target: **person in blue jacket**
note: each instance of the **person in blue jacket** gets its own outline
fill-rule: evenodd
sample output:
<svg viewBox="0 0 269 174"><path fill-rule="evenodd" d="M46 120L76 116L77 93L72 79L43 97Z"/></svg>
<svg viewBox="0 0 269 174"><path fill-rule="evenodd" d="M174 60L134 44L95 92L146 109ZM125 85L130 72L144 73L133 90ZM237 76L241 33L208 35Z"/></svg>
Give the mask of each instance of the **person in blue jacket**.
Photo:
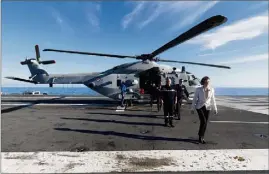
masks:
<svg viewBox="0 0 269 174"><path fill-rule="evenodd" d="M121 97L122 95L121 102L121 107L124 107L124 98L126 91L126 84L125 86L124 82L123 80L120 87L121 91Z"/></svg>

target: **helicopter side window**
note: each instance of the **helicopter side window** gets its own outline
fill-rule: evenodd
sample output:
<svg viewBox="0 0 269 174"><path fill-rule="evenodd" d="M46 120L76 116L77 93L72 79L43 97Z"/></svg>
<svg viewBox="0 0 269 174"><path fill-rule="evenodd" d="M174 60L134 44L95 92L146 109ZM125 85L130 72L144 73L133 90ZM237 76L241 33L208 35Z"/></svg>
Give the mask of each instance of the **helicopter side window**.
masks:
<svg viewBox="0 0 269 174"><path fill-rule="evenodd" d="M121 84L121 80L117 80L117 86L120 86Z"/></svg>
<svg viewBox="0 0 269 174"><path fill-rule="evenodd" d="M196 85L194 81L193 80L189 80L189 86L191 86Z"/></svg>

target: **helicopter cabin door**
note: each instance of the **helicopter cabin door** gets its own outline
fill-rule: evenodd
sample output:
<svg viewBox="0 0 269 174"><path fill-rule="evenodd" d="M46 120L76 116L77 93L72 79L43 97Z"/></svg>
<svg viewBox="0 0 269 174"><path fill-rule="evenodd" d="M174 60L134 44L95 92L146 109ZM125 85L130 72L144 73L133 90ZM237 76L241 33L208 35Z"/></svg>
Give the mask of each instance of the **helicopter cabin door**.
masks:
<svg viewBox="0 0 269 174"><path fill-rule="evenodd" d="M142 72L139 75L139 83L140 89L142 89L146 92L144 93L149 93L151 89L151 85L154 84L158 85L157 84L161 81L160 71L158 67L154 67L150 69Z"/></svg>

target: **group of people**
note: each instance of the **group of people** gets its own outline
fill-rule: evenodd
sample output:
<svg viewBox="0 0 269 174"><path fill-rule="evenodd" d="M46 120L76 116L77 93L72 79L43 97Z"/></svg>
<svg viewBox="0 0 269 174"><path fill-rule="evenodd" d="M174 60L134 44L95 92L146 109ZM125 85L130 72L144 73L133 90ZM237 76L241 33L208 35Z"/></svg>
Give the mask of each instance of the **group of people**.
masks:
<svg viewBox="0 0 269 174"><path fill-rule="evenodd" d="M158 112L163 104L163 108L164 116L165 126L168 126L168 122L171 127L174 127L173 122L173 117L176 116L180 121L181 115L180 111L183 99L188 100L189 94L186 88L182 83L182 79L179 80L179 84L174 87L171 86L171 79L167 78L166 81L166 85L161 87L159 86L156 88L157 94L153 94L157 100ZM196 110L199 116L200 124L198 135L199 137L199 142L205 144L204 136L206 131L208 119L209 118L210 110L214 109L216 115L217 113L217 108L215 98L214 89L209 85L210 81L209 77L206 76L202 78L201 83L202 86L197 88L196 89L192 103L191 108L191 113L194 114L194 110Z"/></svg>
<svg viewBox="0 0 269 174"><path fill-rule="evenodd" d="M172 128L173 126L174 128L173 122L173 118L174 116L178 118L179 121L181 119L181 115L180 111L182 103L183 98L184 99L188 100L189 94L186 88L182 83L182 79L180 79L178 84L172 87L171 84L171 79L167 78L166 81L166 85L162 86L162 88L160 84L156 86L154 85L153 84L153 89L151 91L151 108L152 106L153 100L156 99L157 101L157 107L159 112L161 108L163 105L163 109L165 118L165 126L168 126L168 122Z"/></svg>
<svg viewBox="0 0 269 174"><path fill-rule="evenodd" d="M171 85L171 79L167 78L166 81L166 85L162 86L161 87L161 83L152 86L151 93L151 105L152 107L153 100L157 98L157 107L159 112L163 106L164 118L165 126L168 126L168 122L171 127L174 127L173 122L173 117L176 116L180 121L181 117L181 111L182 100L184 99L188 100L189 94L186 88L182 83L182 79L180 79L178 84L173 87ZM195 92L191 107L191 113L194 114L194 110L196 110L199 116L200 124L198 135L199 137L199 142L203 144L205 143L204 137L206 130L210 112L213 106L214 114L218 114L217 109L215 98L215 94L214 89L209 85L210 81L209 77L206 76L202 78L201 83L202 86L197 88ZM126 87L123 82L120 87L122 95L121 105L123 106L124 100L124 94L126 90Z"/></svg>

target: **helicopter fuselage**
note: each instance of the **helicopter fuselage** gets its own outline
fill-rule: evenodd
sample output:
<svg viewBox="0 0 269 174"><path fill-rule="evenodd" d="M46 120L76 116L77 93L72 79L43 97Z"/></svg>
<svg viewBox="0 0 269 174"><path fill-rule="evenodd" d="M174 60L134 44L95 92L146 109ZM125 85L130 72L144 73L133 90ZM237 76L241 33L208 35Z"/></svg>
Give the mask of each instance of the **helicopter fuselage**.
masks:
<svg viewBox="0 0 269 174"><path fill-rule="evenodd" d="M138 74L144 71L148 70L152 68L157 67L161 70L162 73L170 73L173 71L173 67L166 65L161 64L157 64L156 62L145 60L146 61L141 61L123 64L114 67L101 73L84 84L85 85L95 91L103 95L113 99L120 99L120 92L121 94L120 85L122 81L124 81L127 87L127 89L132 89L132 93L139 95L140 87L140 78ZM191 76L193 76L193 75L187 72L186 73L176 70L175 72L184 76L185 75L186 76L181 79L188 80L183 83L186 86L189 93L193 93L195 89L195 88L200 85L196 83L192 85L189 85L189 81Z"/></svg>

